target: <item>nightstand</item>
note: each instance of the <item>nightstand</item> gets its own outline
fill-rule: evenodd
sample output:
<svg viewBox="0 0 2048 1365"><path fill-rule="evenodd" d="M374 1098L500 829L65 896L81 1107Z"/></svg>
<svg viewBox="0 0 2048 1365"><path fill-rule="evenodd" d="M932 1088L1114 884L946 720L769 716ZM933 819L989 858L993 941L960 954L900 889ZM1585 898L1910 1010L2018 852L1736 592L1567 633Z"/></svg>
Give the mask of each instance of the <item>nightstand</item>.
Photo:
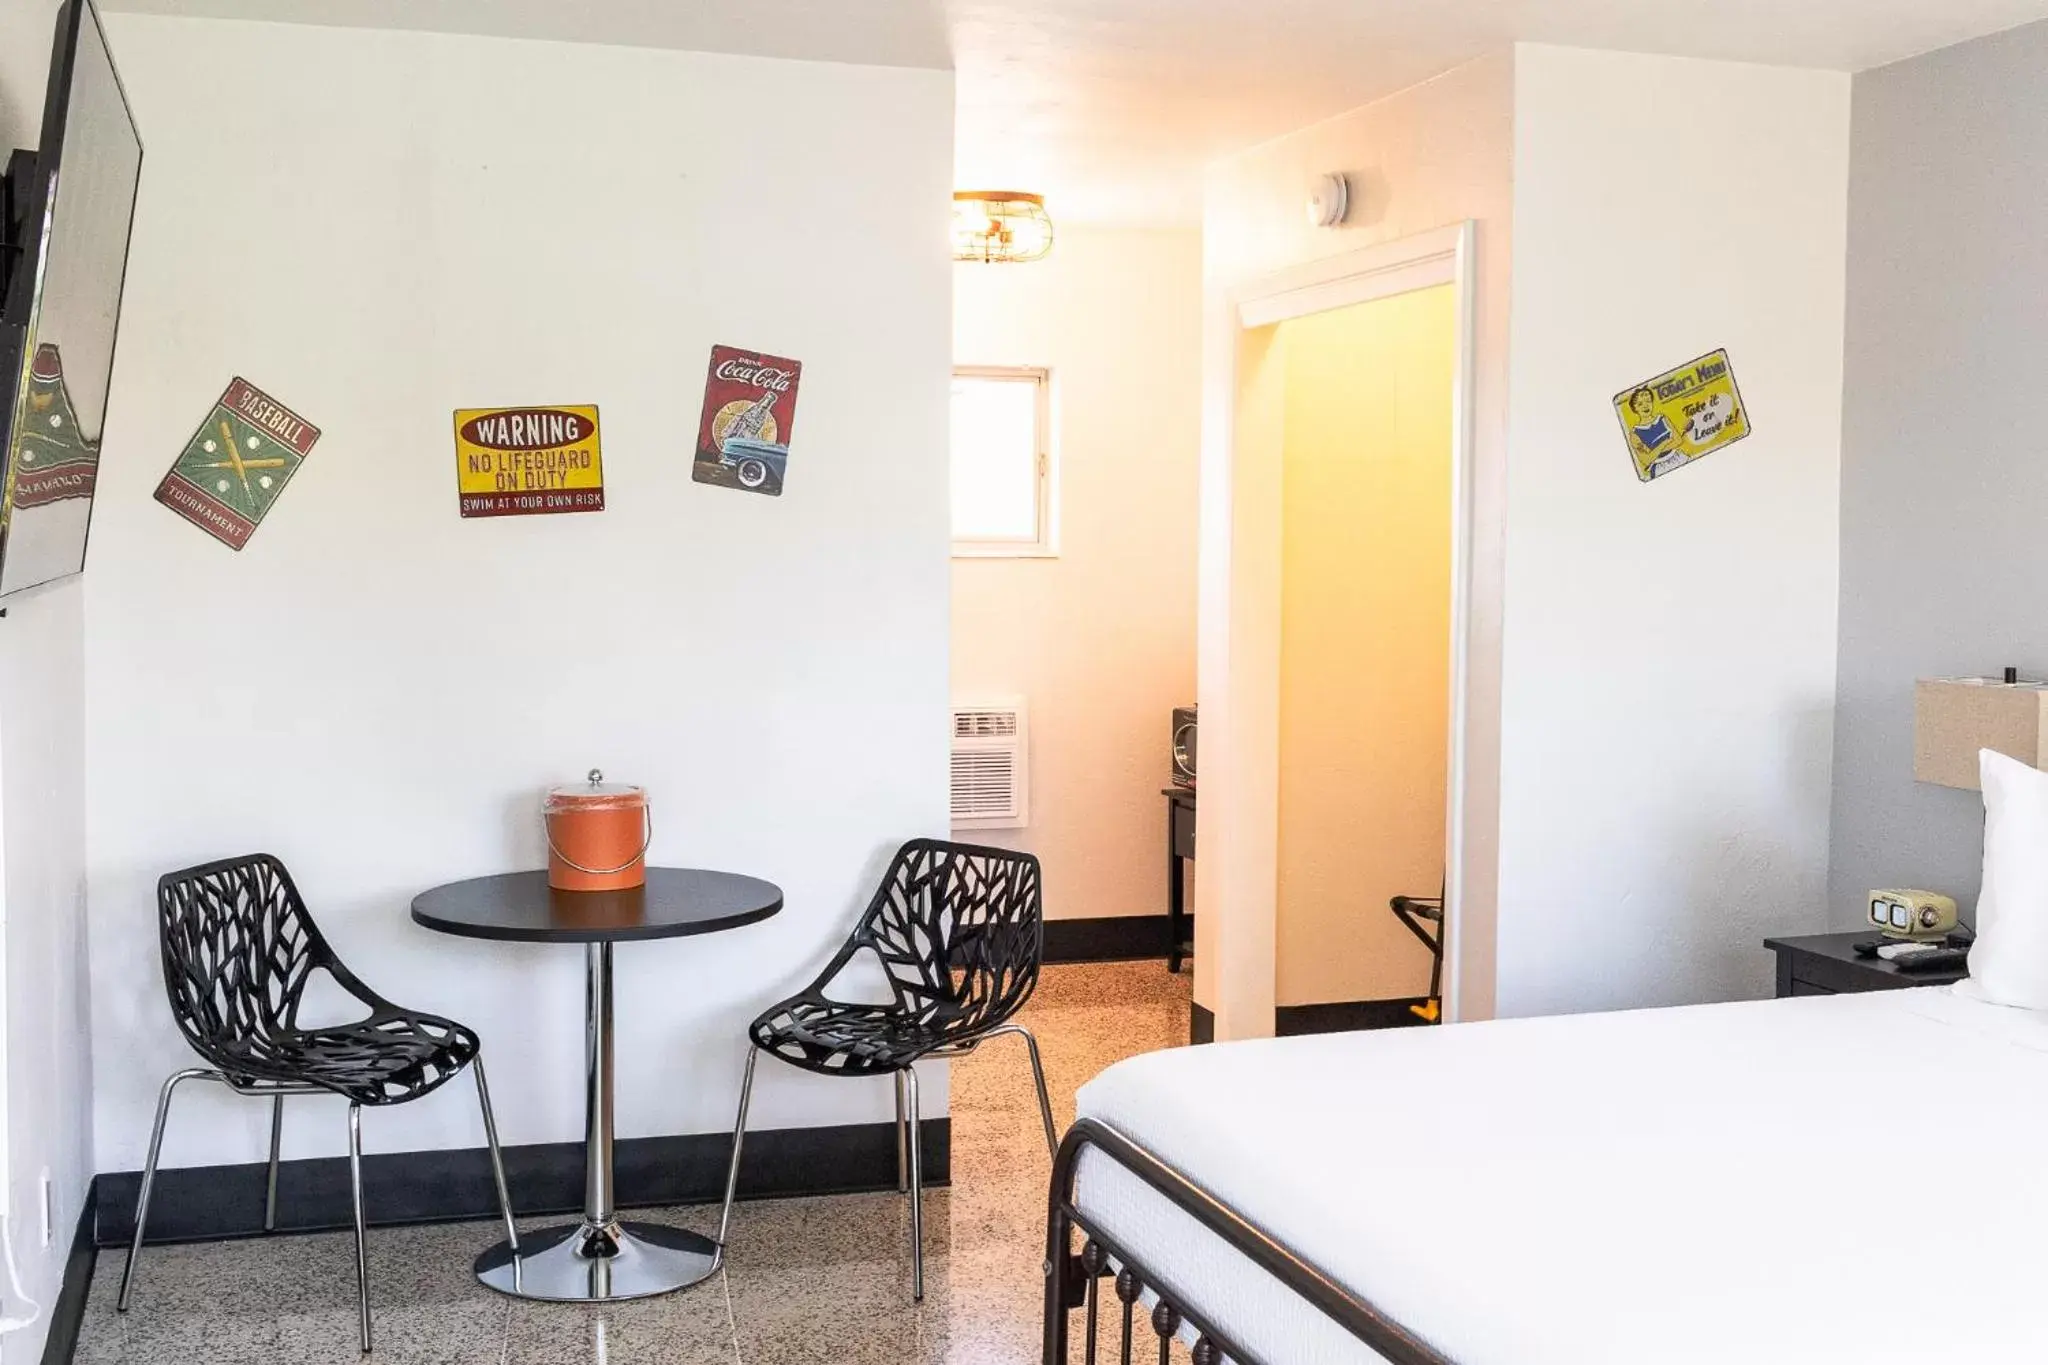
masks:
<svg viewBox="0 0 2048 1365"><path fill-rule="evenodd" d="M1179 973L1183 959L1192 955L1192 931L1186 911L1186 861L1195 857L1197 797L1193 788L1174 785L1162 790L1167 806L1168 963L1170 973Z"/></svg>
<svg viewBox="0 0 2048 1365"><path fill-rule="evenodd" d="M1767 939L1764 945L1777 954L1776 996L1780 997L1837 994L1948 984L1968 976L1966 970L1904 972L1878 958L1860 958L1853 953L1852 944L1878 936L1873 929L1855 932Z"/></svg>

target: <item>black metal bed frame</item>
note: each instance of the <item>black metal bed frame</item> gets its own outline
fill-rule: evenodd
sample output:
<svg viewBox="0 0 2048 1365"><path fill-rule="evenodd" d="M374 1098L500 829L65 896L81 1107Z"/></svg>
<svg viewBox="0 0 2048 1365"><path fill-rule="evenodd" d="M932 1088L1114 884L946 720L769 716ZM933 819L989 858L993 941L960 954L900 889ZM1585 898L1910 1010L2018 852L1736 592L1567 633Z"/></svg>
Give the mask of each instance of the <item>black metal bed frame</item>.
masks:
<svg viewBox="0 0 2048 1365"><path fill-rule="evenodd" d="M1108 1277L1121 1310L1118 1365L1131 1365L1137 1337L1134 1321L1140 1299L1149 1293L1155 1297L1149 1316L1160 1365L1168 1365L1171 1342L1184 1326L1194 1331L1193 1365L1285 1365L1255 1356L1220 1329L1203 1308L1142 1263L1129 1247L1090 1222L1074 1201L1074 1180L1080 1155L1090 1148L1140 1178L1152 1189L1392 1365L1454 1365L1450 1361L1364 1299L1335 1281L1152 1153L1098 1120L1081 1118L1068 1131L1056 1156L1049 1193L1045 1273L1044 1365L1070 1365L1071 1314L1084 1310L1084 1365L1096 1365L1100 1332L1101 1282ZM1074 1251L1074 1230L1082 1235L1082 1249Z"/></svg>

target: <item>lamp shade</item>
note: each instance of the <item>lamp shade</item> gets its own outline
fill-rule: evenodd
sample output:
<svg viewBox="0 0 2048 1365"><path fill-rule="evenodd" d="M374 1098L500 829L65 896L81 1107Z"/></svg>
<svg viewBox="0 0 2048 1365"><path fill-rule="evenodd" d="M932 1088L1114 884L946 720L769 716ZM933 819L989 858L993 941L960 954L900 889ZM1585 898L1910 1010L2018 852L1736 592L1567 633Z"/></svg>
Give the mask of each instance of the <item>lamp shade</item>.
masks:
<svg viewBox="0 0 2048 1365"><path fill-rule="evenodd" d="M2048 768L2048 684L2024 681L2009 683L1983 678L1920 679L1915 686L1914 743L1914 779L1958 789L1980 790L1978 751L1989 748L2037 768Z"/></svg>
<svg viewBox="0 0 2048 1365"><path fill-rule="evenodd" d="M1051 249L1054 229L1040 196L1019 191L983 190L956 192L953 197L952 243L954 260L986 263L1025 262L1043 259Z"/></svg>

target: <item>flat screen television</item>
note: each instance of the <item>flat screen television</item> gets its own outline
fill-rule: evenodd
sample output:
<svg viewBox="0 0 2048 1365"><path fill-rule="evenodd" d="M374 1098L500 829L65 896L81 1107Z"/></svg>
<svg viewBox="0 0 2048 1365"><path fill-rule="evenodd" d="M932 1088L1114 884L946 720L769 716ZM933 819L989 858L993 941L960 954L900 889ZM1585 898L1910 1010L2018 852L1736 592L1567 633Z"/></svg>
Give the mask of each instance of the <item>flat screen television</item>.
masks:
<svg viewBox="0 0 2048 1365"><path fill-rule="evenodd" d="M39 147L11 154L0 198L0 452L5 452L4 484L0 484L0 598L83 570L142 153L141 142L92 0L67 0L59 12Z"/></svg>

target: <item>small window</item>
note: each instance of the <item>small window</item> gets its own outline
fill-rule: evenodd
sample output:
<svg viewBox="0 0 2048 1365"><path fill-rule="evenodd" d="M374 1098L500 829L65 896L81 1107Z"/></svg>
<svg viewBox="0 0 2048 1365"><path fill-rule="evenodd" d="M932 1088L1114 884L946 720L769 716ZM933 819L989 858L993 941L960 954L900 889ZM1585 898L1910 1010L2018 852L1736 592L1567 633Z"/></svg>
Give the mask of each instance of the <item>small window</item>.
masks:
<svg viewBox="0 0 2048 1365"><path fill-rule="evenodd" d="M954 370L951 394L951 506L953 553L957 556L1049 556L1057 553L1053 511L1049 372L1041 368L958 367Z"/></svg>

